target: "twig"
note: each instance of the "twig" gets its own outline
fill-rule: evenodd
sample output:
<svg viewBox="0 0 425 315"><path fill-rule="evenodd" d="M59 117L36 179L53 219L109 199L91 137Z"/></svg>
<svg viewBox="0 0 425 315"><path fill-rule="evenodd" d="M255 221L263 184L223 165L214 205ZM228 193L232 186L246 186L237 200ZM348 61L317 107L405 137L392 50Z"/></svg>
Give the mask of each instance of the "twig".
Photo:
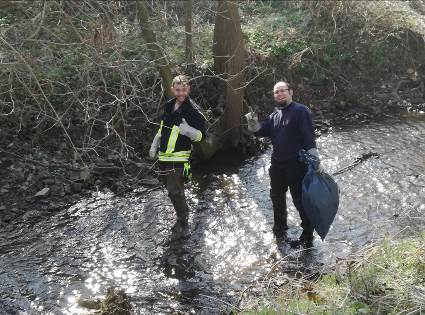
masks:
<svg viewBox="0 0 425 315"><path fill-rule="evenodd" d="M45 94L43 88L42 88L38 79L33 70L18 51L11 45L0 35L0 39L8 48L12 50L15 54L22 62L26 67L32 76L35 81L35 82L43 96L45 100L52 110L56 117L71 145L75 152L78 152L74 144L61 119L46 95Z"/></svg>
<svg viewBox="0 0 425 315"><path fill-rule="evenodd" d="M220 302L226 305L235 309L240 312L241 310L237 307L234 305L223 300L219 299L215 297L210 296L203 294L199 294L199 296L201 296L215 300Z"/></svg>

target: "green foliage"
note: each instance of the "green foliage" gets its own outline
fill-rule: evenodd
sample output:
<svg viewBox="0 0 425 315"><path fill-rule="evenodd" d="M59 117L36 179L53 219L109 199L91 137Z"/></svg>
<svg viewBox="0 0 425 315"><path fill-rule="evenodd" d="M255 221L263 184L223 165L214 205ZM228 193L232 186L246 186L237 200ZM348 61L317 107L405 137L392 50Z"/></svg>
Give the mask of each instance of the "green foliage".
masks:
<svg viewBox="0 0 425 315"><path fill-rule="evenodd" d="M251 53L277 72L283 73L295 83L307 88L311 94L303 101L314 102L330 97L347 99L346 93L350 86L373 86L384 78L390 78L405 72L407 68L418 67L425 62L422 46L409 44L407 35L410 30L417 31L419 23L401 11L397 11L398 7L390 3L350 1L324 1L297 3L289 2L284 4L271 1L248 1L241 6L245 23L243 27L246 43Z"/></svg>
<svg viewBox="0 0 425 315"><path fill-rule="evenodd" d="M277 12L281 11L283 7L281 1L264 1L253 0L249 1L240 1L239 6L241 13L241 20L247 19L246 23L250 19L257 17L261 17L268 16Z"/></svg>
<svg viewBox="0 0 425 315"><path fill-rule="evenodd" d="M71 82L79 79L79 72L81 64L81 56L77 53L65 54L60 58L62 62L55 67L48 67L47 78L54 80L61 81L66 81Z"/></svg>
<svg viewBox="0 0 425 315"><path fill-rule="evenodd" d="M212 45L213 39L214 25L206 24L194 35L194 51L195 63L201 67L205 69L206 68L210 68L213 66L214 60L212 52Z"/></svg>
<svg viewBox="0 0 425 315"><path fill-rule="evenodd" d="M140 38L133 38L135 39L130 39L121 43L121 50L117 50L111 49L109 57L110 61L118 61L122 59L133 60L142 60L148 58L148 53L145 42Z"/></svg>
<svg viewBox="0 0 425 315"><path fill-rule="evenodd" d="M372 249L364 252L362 257L354 261L346 261L346 271L342 274L336 272L324 275L314 282L305 282L301 288L297 285L290 290L286 289L276 302L280 307L274 307L260 306L258 310L246 312L245 314L326 314L400 314L407 310L418 310L424 306L425 301L417 298L416 289L425 292L425 260L425 233L417 238L394 242L387 239Z"/></svg>
<svg viewBox="0 0 425 315"><path fill-rule="evenodd" d="M274 31L278 28L287 27L296 27L297 29L302 31L307 25L311 17L310 11L302 9L286 4L282 1L244 1L239 4L241 12L241 16L243 24L248 25L261 25L261 27L271 29Z"/></svg>
<svg viewBox="0 0 425 315"><path fill-rule="evenodd" d="M0 27L7 26L13 24L16 20L14 15L10 14L0 13Z"/></svg>
<svg viewBox="0 0 425 315"><path fill-rule="evenodd" d="M135 20L133 4L123 5L118 1L91 1L89 5L83 5L78 1L0 1L0 27L4 37L23 59L18 58L13 49L2 48L0 56L5 64L1 70L3 91L11 90L14 95L3 95L1 101L9 104L12 96L17 107L16 113L21 112L33 114L41 107L49 117L55 117L50 108L39 105L45 102L36 83L40 83L47 98L67 122L72 115L87 123L86 113L102 121L110 121L115 114L113 110L119 98L122 104L145 102L151 113L157 110L153 100L160 97L161 89L158 83L158 70L150 60L149 52ZM376 6L375 13L362 9L358 1L260 1L248 0L239 2L243 32L249 55L248 79L261 73L261 78L250 83L259 96L272 85L276 74L283 74L296 85L303 86L302 96L308 102L338 97L352 86L373 86L377 81L419 64L412 56L411 46L406 45L406 28L417 29L420 23L400 12L383 12L379 7L386 5L383 1L369 2ZM186 67L185 52L184 7L182 1L150 1L151 17L158 43L170 62L174 72L180 71ZM193 37L194 73L201 73L213 66L214 60L212 51L214 24L215 2L204 0L194 2L193 19ZM37 77L36 81L24 63L31 65ZM367 281L374 281L375 270L371 270ZM418 58L425 59L421 49L417 49ZM417 274L423 274L425 267L418 267ZM16 120L16 131L20 131L20 123ZM47 128L39 123L36 128Z"/></svg>
<svg viewBox="0 0 425 315"><path fill-rule="evenodd" d="M214 62L212 48L214 25L208 24L198 25L196 30L193 34L192 40L194 57L194 63L201 68L205 68L212 67ZM159 35L157 39L159 44L164 50L171 64L176 65L186 64L185 55L185 32L183 26L176 26Z"/></svg>
<svg viewBox="0 0 425 315"><path fill-rule="evenodd" d="M307 43L306 39L301 37L291 38L285 38L280 35L276 33L268 32L263 29L257 29L253 31L249 31L245 32L245 38L247 42L247 46L256 50L260 53L271 57L282 58L287 58L298 52L299 52L309 47L309 43Z"/></svg>
<svg viewBox="0 0 425 315"><path fill-rule="evenodd" d="M244 35L247 47L255 50L260 54L275 58L287 58L311 45L302 33L308 22L311 17L308 11L296 9L284 9L283 7L261 6L262 10L256 10L257 16L251 16L249 22L247 19L247 26L244 27Z"/></svg>

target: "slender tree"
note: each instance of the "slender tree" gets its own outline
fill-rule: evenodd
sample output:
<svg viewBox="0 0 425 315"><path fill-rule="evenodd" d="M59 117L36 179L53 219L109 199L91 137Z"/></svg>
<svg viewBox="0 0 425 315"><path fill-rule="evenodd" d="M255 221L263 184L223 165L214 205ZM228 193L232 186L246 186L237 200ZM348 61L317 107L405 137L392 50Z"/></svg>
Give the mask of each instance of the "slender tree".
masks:
<svg viewBox="0 0 425 315"><path fill-rule="evenodd" d="M192 33L192 16L193 4L193 0L186 0L185 3L185 22L186 44L186 62L189 64L193 62L193 54Z"/></svg>
<svg viewBox="0 0 425 315"><path fill-rule="evenodd" d="M142 34L145 41L147 45L151 58L155 63L159 70L161 76L164 93L167 98L171 98L171 92L170 90L172 79L171 69L168 61L165 55L156 41L156 37L151 24L149 20L149 12L143 0L138 0L136 3L138 20L142 30Z"/></svg>
<svg viewBox="0 0 425 315"><path fill-rule="evenodd" d="M217 74L222 75L227 80L226 89L224 116L222 117L221 126L223 133L224 146L237 146L241 139L241 120L243 109L243 101L245 77L244 73L245 59L245 47L241 29L240 20L237 2L224 0L225 1L218 1L216 16L215 21L213 51L214 55L214 68Z"/></svg>

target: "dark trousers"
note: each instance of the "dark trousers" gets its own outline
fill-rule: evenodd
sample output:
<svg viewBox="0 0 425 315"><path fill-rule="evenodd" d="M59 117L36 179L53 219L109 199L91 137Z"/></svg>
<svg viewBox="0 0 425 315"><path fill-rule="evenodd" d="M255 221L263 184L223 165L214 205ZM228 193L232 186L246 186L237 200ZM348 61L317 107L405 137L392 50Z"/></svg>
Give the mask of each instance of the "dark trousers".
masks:
<svg viewBox="0 0 425 315"><path fill-rule="evenodd" d="M162 181L165 185L168 192L168 195L174 207L177 217L177 222L186 225L188 220L188 216L189 210L186 200L184 189L184 173L183 175L184 166L182 163L166 162L160 162L160 177Z"/></svg>
<svg viewBox="0 0 425 315"><path fill-rule="evenodd" d="M302 203L302 181L307 171L307 165L295 159L294 159L283 162L278 162L273 160L269 171L271 186L270 194L273 206L274 216L274 231L283 231L288 229L287 224L287 216L286 193L289 188L295 208L298 210L301 220L301 224L304 234L312 234L313 230L312 226L304 211Z"/></svg>

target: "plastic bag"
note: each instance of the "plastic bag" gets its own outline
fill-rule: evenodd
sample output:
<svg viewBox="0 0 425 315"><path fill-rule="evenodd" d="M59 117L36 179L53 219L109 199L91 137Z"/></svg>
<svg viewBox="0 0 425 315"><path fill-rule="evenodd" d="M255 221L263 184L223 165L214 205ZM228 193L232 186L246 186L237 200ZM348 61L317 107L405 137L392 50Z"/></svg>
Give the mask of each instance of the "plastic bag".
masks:
<svg viewBox="0 0 425 315"><path fill-rule="evenodd" d="M323 241L326 236L333 222L337 212L339 204L339 189L337 184L329 174L323 172L319 174L315 171L317 163L317 160L309 154L305 152L300 152L300 160L308 163L308 170L302 182L302 202L306 215L316 231Z"/></svg>

